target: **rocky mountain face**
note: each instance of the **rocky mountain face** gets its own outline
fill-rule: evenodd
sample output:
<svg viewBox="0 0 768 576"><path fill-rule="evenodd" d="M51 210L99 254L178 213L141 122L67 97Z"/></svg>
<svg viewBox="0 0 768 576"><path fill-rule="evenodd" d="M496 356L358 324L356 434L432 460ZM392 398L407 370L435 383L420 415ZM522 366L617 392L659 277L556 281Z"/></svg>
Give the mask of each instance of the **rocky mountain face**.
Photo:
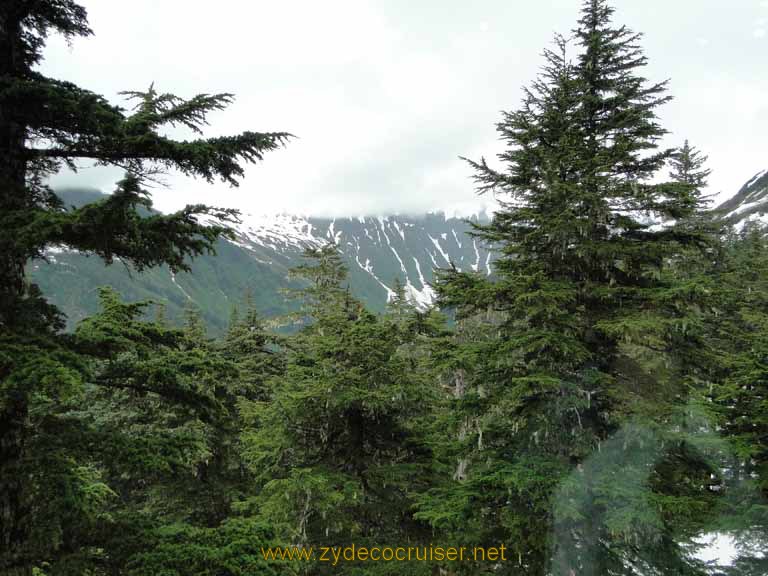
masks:
<svg viewBox="0 0 768 576"><path fill-rule="evenodd" d="M466 220L437 213L418 216L391 216L328 219L292 215L260 216L243 215L235 241L219 241L216 255L206 255L193 260L191 272L175 274L163 267L139 273L119 261L106 267L101 260L70 251L65 247L54 247L47 252L47 260L31 263L29 273L51 301L67 314L69 328L98 309L98 286L111 285L129 301L150 300L164 303L169 319L179 321L188 302L196 303L213 332L220 332L226 327L232 307L242 304L248 292L265 318L275 318L293 309L281 290L296 285L289 277L289 269L303 262L302 255L305 248L333 241L338 245L348 265L350 290L373 311L382 311L386 305L396 278L402 282L410 299L420 307L428 306L435 297L430 286L434 269L453 265L462 270L472 270L486 275L492 272L493 255L481 242L468 236L471 226ZM714 209L714 214L737 227L748 221L768 222L768 170L754 176L731 198ZM66 204L76 206L99 199L99 191L65 190L59 193ZM484 215L471 217L470 221L488 221Z"/></svg>
<svg viewBox="0 0 768 576"><path fill-rule="evenodd" d="M242 305L247 292L265 317L276 317L290 310L293 305L282 295L282 289L296 285L288 277L290 268L303 262L302 254L305 248L334 241L348 264L350 290L373 311L384 310L396 278L402 282L410 299L420 307L429 306L434 296L430 285L434 269L454 265L459 269L491 274L493 255L479 242L466 234L472 228L467 221L438 213L419 216L397 216L326 219L285 215L256 217L244 214L235 241L219 241L216 255L201 256L193 261L191 272L174 274L165 267L139 273L119 261L107 267L98 258L85 256L60 247L49 249L46 260L30 264L29 274L50 300L66 313L69 327L98 309L98 286L111 285L130 301L148 299L164 303L169 319L178 320L188 302L196 303L214 333L225 329L233 305ZM78 205L98 199L98 191L67 190L58 192L67 205ZM469 220L480 221L486 218L475 216Z"/></svg>
<svg viewBox="0 0 768 576"><path fill-rule="evenodd" d="M738 227L749 221L757 221L763 223L768 223L768 170L762 170L749 179L735 195L715 208L714 213L725 221Z"/></svg>

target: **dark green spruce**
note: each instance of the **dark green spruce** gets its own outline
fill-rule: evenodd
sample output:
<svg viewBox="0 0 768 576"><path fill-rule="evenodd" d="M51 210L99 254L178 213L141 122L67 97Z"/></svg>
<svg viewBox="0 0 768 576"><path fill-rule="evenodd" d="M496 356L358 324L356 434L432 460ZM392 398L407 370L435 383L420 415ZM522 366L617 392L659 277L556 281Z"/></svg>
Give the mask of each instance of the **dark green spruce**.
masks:
<svg viewBox="0 0 768 576"><path fill-rule="evenodd" d="M471 161L479 191L494 194L501 204L490 223L473 223L473 235L496 253L493 271L480 267L480 252L436 273L439 309L418 307L407 297L412 286L396 279L392 293L357 260L404 247L420 252L442 228L427 218L420 233L355 254L351 277L341 245L307 249L297 267L286 257L267 279L262 266L239 271L221 287L211 279L219 270L209 257L195 276L195 296L221 288L213 316L226 318L213 339L206 323L206 298L180 297L169 306L151 301L154 280L128 294L90 286L97 301L64 331L64 316L25 273L53 247L62 246L106 263L120 260L136 270L189 271L191 259L225 245L236 212L195 204L168 216L155 212L145 183L166 169L236 185L246 165L288 141L289 134L248 132L228 137L204 138L206 115L230 104L231 94L199 95L187 100L155 90L123 93L136 107L124 111L85 89L37 72L47 35L89 36L85 10L72 0L6 0L0 3L0 576L233 576L272 575L757 576L766 574L766 557L749 546L768 542L768 249L765 228L754 222L730 231L708 205L706 156L686 141L680 149L665 149L657 112L669 99L665 84L646 81L639 35L615 23L606 0L586 0L570 39L557 35L518 109L504 113L496 128L505 145L496 162ZM496 561L431 562L319 561L320 546L347 547L502 547L506 556ZM45 185L48 176L82 159L125 169L111 196L87 195L68 208ZM708 566L696 558L699 537L720 532L735 536L741 552L731 567ZM314 561L265 560L263 547L314 547ZM291 302L263 318L254 294ZM753 178L724 212L763 190L762 178ZM162 135L174 124L193 130L195 139L180 142ZM384 271L423 274L415 256ZM365 279L358 299L350 288L356 273ZM334 231L368 230L351 220ZM365 308L366 296L380 299L376 309ZM40 286L56 289L55 274Z"/></svg>
<svg viewBox="0 0 768 576"><path fill-rule="evenodd" d="M695 573L697 565L681 546L701 530L717 489L700 480L718 472L684 441L687 437L672 426L702 378L693 362L699 313L697 290L678 286L665 272L683 251L707 245L706 233L658 223L692 218L697 208L697 182L653 180L678 153L658 146L665 133L655 113L668 99L665 83L651 84L640 75L646 60L639 45L640 35L612 23L613 11L604 0L587 0L571 41L557 36L539 76L525 92L520 109L505 113L496 128L508 148L498 156L502 168L470 160L480 192L494 192L502 202L490 225L476 227L477 236L500 247L495 280L445 269L437 286L440 304L454 308L461 320L477 319L488 326L457 346L454 361L457 382L454 415L444 435L452 443L443 450L453 458L454 477L422 496L418 516L460 539L471 526L471 542L489 547L506 541L512 560L497 566L472 567L467 574L631 574L637 565L652 573ZM624 478L647 479L636 483L610 482L611 475L621 470ZM670 435L676 437L678 449L661 449Z"/></svg>
<svg viewBox="0 0 768 576"><path fill-rule="evenodd" d="M412 546L430 544L428 525L413 519L412 496L430 480L431 455L423 431L436 395L429 376L427 348L431 337L414 309L399 301L390 314L380 318L365 309L345 288L346 270L334 245L308 251L308 262L294 271L310 284L295 294L303 302L302 317L305 327L287 343L285 371L271 379L272 400L242 403L247 425L243 432L244 456L260 479L261 490L251 498L253 509L275 528L283 545L319 546ZM391 574L394 567L390 563L362 562L337 566L316 560L296 565L303 574ZM415 562L396 564L397 574L431 574L429 563Z"/></svg>
<svg viewBox="0 0 768 576"><path fill-rule="evenodd" d="M58 335L63 320L24 275L27 262L42 255L47 246L62 244L110 262L118 257L139 269L165 264L174 269L186 269L186 258L205 252L224 234L235 213L195 204L171 215L141 218L139 211L152 205L141 181L165 169L175 169L189 175L236 184L245 163L256 161L286 141L289 134L246 132L238 135L206 138L200 134L208 113L225 108L233 99L229 94L201 94L188 100L154 90L124 93L136 105L130 112L109 104L104 98L68 82L44 76L37 70L48 35L59 34L67 38L91 35L85 9L72 0L8 0L0 3L0 383L0 572L26 575L32 567L71 553L70 530L56 531L55 526L75 526L88 510L81 497L92 479L88 462L81 459L79 443L60 445L61 428L78 426L64 408L72 399L82 397L91 375L76 338ZM46 176L81 159L124 168L127 174L108 199L66 212L45 183ZM184 126L199 134L193 141L177 141L162 135L165 126ZM201 224L198 217L206 217L211 224Z"/></svg>

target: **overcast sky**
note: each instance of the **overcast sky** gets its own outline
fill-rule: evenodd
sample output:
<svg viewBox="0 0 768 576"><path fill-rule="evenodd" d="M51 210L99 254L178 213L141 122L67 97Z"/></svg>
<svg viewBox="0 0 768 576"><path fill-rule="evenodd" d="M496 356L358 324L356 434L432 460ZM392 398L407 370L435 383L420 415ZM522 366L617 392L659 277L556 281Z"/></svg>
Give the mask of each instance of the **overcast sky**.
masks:
<svg viewBox="0 0 768 576"><path fill-rule="evenodd" d="M446 210L466 214L483 204L474 192L470 169L457 157L493 156L503 150L494 128L502 110L517 109L523 86L530 83L542 62L540 54L555 32L568 34L578 17L581 0L323 0L132 0L129 4L112 0L82 0L95 35L69 45L55 37L49 42L43 72L76 83L121 104L117 91L146 89L154 80L156 89L188 97L201 92L234 92L236 101L228 110L211 115L207 136L245 131L287 131L299 136L284 149L268 154L263 163L249 167L239 189L170 175L167 188L154 193L155 206L165 211L198 201L256 213L281 211L313 215L353 215ZM768 0L615 0L615 21L643 33L649 64L645 74L653 80L671 79L670 93L676 98L659 113L670 134L668 145L678 145L685 137L710 156L710 191L731 195L756 172L768 167L768 75L765 62L768 51ZM55 177L54 185L88 185L109 191L120 174L114 170L88 168Z"/></svg>

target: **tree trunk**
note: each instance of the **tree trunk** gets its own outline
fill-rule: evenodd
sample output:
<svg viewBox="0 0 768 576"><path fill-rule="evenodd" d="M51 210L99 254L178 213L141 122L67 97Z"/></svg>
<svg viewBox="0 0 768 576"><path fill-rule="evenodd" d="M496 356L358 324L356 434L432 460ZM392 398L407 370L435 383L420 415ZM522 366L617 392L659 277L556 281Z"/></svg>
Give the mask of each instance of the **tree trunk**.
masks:
<svg viewBox="0 0 768 576"><path fill-rule="evenodd" d="M27 76L29 71L24 57L19 2L3 2L0 8L0 340L12 331L16 333L24 329L20 307L25 294L24 267L28 256L9 226L3 219L27 207L30 197L25 189L26 175L25 140L27 127L17 122L20 116L4 94L14 82ZM30 508L25 497L21 462L24 450L28 406L26 389L10 389L0 386L0 501L0 571L4 574L25 574L29 571L23 567L23 548L27 544ZM8 377L13 367L0 364L0 382Z"/></svg>
<svg viewBox="0 0 768 576"><path fill-rule="evenodd" d="M28 196L25 192L26 166L25 147L26 127L18 123L19 115L7 98L0 96L0 217L5 216L17 210L23 209L28 201ZM6 316L12 315L17 299L24 294L24 266L26 262L26 256L17 244L18 238L9 233L9 229L4 226L0 229L0 329L13 319ZM0 87L7 89L14 82L28 75L28 71L23 58L23 50L20 40L22 32L20 22L13 17L11 2L4 8L0 8Z"/></svg>

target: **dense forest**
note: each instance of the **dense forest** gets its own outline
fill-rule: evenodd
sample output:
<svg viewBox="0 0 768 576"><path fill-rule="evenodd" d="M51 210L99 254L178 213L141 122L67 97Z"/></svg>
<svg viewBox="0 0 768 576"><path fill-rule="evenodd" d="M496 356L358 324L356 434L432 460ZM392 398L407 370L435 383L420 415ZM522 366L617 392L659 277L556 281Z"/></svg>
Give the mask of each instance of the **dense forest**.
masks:
<svg viewBox="0 0 768 576"><path fill-rule="evenodd" d="M494 193L501 202L490 223L473 223L472 235L495 253L494 273L437 269L435 307L417 308L399 285L384 312L370 310L348 290L348 271L335 244L307 250L285 295L293 302L292 333L274 332L245 293L222 336L212 339L196 307L186 307L182 326L170 321L156 302L128 302L112 288L100 288L100 311L65 331L65 319L27 275L27 266L59 244L111 263L118 260L141 270L164 266L180 272L230 234L236 211L195 204L173 214L154 213L147 182L166 169L237 186L247 164L263 160L294 137L284 132L205 137L206 115L229 105L231 94L202 94L186 99L155 90L123 94L136 106L124 110L82 87L37 72L47 37L55 33L69 38L92 35L85 10L74 0L3 0L0 4L0 574L15 575L235 576L264 574L597 575L762 575L768 573L768 257L765 232L758 224L734 228L708 208L706 156L682 138L679 148L665 149L657 110L670 99L666 84L646 81L640 35L615 22L606 0L585 0L575 28L544 51L541 72L498 123L500 166L469 158L479 193ZM68 208L47 184L49 176L80 158L125 169L112 195ZM410 560L355 557L334 562L320 552L353 546L367 548L496 550L482 556L414 555ZM705 563L698 554L703 536L730 534L740 553L728 566ZM167 126L185 126L198 136L181 142L164 135ZM271 548L316 553L292 559L264 553Z"/></svg>

